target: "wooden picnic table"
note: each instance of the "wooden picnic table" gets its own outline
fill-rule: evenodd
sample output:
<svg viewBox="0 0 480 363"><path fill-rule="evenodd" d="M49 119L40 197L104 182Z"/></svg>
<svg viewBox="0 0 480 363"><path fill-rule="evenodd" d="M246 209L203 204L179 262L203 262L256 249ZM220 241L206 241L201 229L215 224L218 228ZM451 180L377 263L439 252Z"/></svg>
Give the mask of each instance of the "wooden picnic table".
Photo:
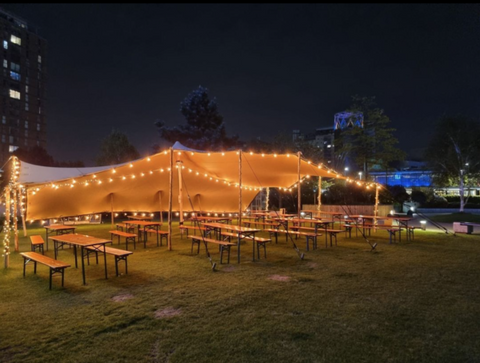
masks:
<svg viewBox="0 0 480 363"><path fill-rule="evenodd" d="M105 245L108 243L112 243L112 241L81 234L71 233L73 234L65 234L48 237L54 241L54 245L55 259L57 259L58 252L59 248L66 244L74 247L75 263L75 267L78 268L77 257L77 247L80 247L81 251L82 263L82 268L83 284L86 285L85 270L85 265L84 260L89 252L84 248L89 247L94 247L97 251L105 253L104 254L105 274L105 278L108 279L107 273L107 269Z"/></svg>
<svg viewBox="0 0 480 363"><path fill-rule="evenodd" d="M238 263L240 263L240 239L247 238L252 238L253 254L253 261L255 261L255 233L261 232L261 229L252 228L233 225L222 223L209 223L207 222L202 225L208 229L205 232L205 236L207 236L209 232L213 231L217 234L217 238L221 238L221 233L222 229L227 231L236 233L239 237L237 242L238 258Z"/></svg>
<svg viewBox="0 0 480 363"><path fill-rule="evenodd" d="M49 235L49 231L55 231L56 235L68 233L74 233L76 228L75 226L67 225L62 225L56 224L58 225L48 225L44 226L44 227L46 231L46 238L45 238L47 246L47 250L49 249L48 247Z"/></svg>
<svg viewBox="0 0 480 363"><path fill-rule="evenodd" d="M162 226L162 222L151 221L147 221L132 220L123 222L126 224L136 225L138 230L138 237L140 242L141 234L141 227L143 227L143 239L144 243L146 243L148 238L147 237L146 229L149 228L155 229L157 237L157 246L159 243L159 236L158 232L160 227Z"/></svg>
<svg viewBox="0 0 480 363"><path fill-rule="evenodd" d="M232 221L232 217L220 217L202 216L196 216L191 218L188 220L193 222L197 221L216 222L222 223L221 222L229 223Z"/></svg>

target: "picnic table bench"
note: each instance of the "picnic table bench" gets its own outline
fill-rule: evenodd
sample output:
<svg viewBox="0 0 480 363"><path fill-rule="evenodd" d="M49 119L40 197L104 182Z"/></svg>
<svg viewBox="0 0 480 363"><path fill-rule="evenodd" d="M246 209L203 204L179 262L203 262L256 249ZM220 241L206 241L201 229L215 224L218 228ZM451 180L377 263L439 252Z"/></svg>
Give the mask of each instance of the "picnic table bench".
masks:
<svg viewBox="0 0 480 363"><path fill-rule="evenodd" d="M130 224L123 223L119 223L117 224L116 225L117 229L128 232L129 231L135 230L135 226Z"/></svg>
<svg viewBox="0 0 480 363"><path fill-rule="evenodd" d="M105 246L105 254L109 254L115 257L116 276L119 276L118 269L118 262L122 260L125 261L125 273L128 274L128 270L127 259L129 255L133 254L134 252ZM96 246L88 246L84 248L86 248L87 252L87 262L89 265L89 254L94 252L96 256L96 262L98 265L98 252L103 253L103 251Z"/></svg>
<svg viewBox="0 0 480 363"><path fill-rule="evenodd" d="M118 230L113 230L109 231L111 234L111 238L112 240L114 235L118 237L118 244L120 244L120 237L125 237L126 241L126 248L128 251L128 244L129 242L133 242L134 245L134 249L136 249L136 234L134 233L125 232Z"/></svg>
<svg viewBox="0 0 480 363"><path fill-rule="evenodd" d="M205 227L193 226L186 225L182 225L178 227L180 228L178 229L182 230L186 230L186 235L188 238L188 234L190 230L192 230L194 231L194 235L196 235L196 230L205 232L206 230L206 228ZM183 238L183 233L181 233L181 238Z"/></svg>
<svg viewBox="0 0 480 363"><path fill-rule="evenodd" d="M28 262L33 261L34 263L34 274L36 274L37 262L47 266L50 270L49 285L49 289L52 290L52 278L53 274L57 273L61 273L62 277L62 288L64 285L64 272L65 268L72 266L71 265L58 260L53 259L49 257L36 252L23 252L21 254L24 259L23 270L23 276L25 277L26 266Z"/></svg>
<svg viewBox="0 0 480 363"><path fill-rule="evenodd" d="M159 245L162 246L162 241L164 237L167 241L168 239L169 232L167 231L152 229L148 229L144 232L147 233L153 233L157 234L160 238L159 240L157 237L157 248ZM144 249L146 246L146 239L144 239Z"/></svg>
<svg viewBox="0 0 480 363"><path fill-rule="evenodd" d="M203 241L209 243L213 243L219 245L220 253L220 264L222 264L223 256L223 251L227 251L228 260L227 263L229 263L230 257L230 250L231 246L237 246L235 245L237 244L226 241L215 240L215 239L203 237L204 236L193 236L191 235L188 237L192 239L192 247L191 251L193 254L193 247L194 243L198 244L197 254L199 253L200 247L200 243Z"/></svg>
<svg viewBox="0 0 480 363"><path fill-rule="evenodd" d="M266 259L266 243L268 243L272 241L271 239L267 238L257 237L253 238L252 236L246 236L242 234L240 237L241 239L246 239L252 241L252 240L256 243L257 247L257 255L259 259L260 252L259 251L260 247L264 247L264 255ZM235 238L239 238L239 233L222 232L221 235L224 236L228 237L228 241L231 242L231 237Z"/></svg>

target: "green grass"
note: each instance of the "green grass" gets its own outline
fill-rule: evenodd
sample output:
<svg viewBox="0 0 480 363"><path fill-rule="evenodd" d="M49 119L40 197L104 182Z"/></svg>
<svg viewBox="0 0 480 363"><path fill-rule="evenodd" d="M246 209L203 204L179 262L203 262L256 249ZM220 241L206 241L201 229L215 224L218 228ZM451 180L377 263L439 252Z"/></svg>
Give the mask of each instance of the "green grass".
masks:
<svg viewBox="0 0 480 363"><path fill-rule="evenodd" d="M444 223L463 222L469 222L480 223L480 214L473 214L466 212L462 213L458 212L459 213L433 215L429 218L436 222Z"/></svg>
<svg viewBox="0 0 480 363"><path fill-rule="evenodd" d="M283 239L267 246L267 260L251 261L252 243L243 243L241 263L237 265L235 248L230 264L219 264L218 249L211 245L212 259L217 262L217 272L212 272L203 246L200 255L190 255L190 240L174 235L172 252L150 241L145 250L140 244L129 258L129 274L116 277L113 256L108 256L109 279L105 279L102 264L86 267L87 286L82 284L81 270L73 267L66 270L65 287L61 289L59 276L54 276L53 289L48 290L48 268L39 264L36 275L28 264L26 278L22 276L22 257L12 252L9 268L0 271L0 362L480 362L480 240L477 235L453 235L417 230L414 241L389 244L386 231L379 231L368 239L379 244L374 253L361 237L346 238L339 234L338 246L326 248L322 236L317 250L306 252L305 260L300 260L292 246ZM77 232L102 237L108 237L109 225L79 227ZM73 250L65 249L59 253L59 259L74 264ZM28 238L20 237L20 251L30 250ZM156 318L156 312L177 311L175 316ZM44 233L43 228L30 229L29 234ZM296 243L303 252L306 245L300 238ZM118 296L131 297L122 301L114 301ZM274 276L286 277L287 281L274 280ZM47 255L54 256L51 245Z"/></svg>

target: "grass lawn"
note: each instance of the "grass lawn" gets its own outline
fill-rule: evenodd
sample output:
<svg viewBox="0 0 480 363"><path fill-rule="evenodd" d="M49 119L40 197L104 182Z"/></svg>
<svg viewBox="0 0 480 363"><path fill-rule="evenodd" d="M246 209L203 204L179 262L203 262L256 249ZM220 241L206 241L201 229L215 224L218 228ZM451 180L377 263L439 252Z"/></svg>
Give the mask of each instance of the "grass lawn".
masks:
<svg viewBox="0 0 480 363"><path fill-rule="evenodd" d="M436 222L444 223L463 222L469 222L480 223L480 214L473 214L466 212L462 213L458 213L444 214L433 215L429 218Z"/></svg>
<svg viewBox="0 0 480 363"><path fill-rule="evenodd" d="M86 267L87 286L82 284L81 270L74 267L73 249L60 250L58 259L73 264L65 273L65 288L61 287L60 276L54 276L53 289L48 289L48 268L39 264L36 276L30 263L23 279L22 257L14 251L10 257L10 267L0 271L0 362L480 362L480 235L455 235L417 230L414 241L389 244L387 232L379 231L368 240L379 243L375 252L370 252L370 246L360 237L347 238L342 234L338 236L338 246L325 248L324 237L320 237L319 249L307 252L304 260L300 260L292 246L283 237L267 246L267 258L252 262L252 246L249 241L242 244L241 264L236 262L236 247L232 252L231 264L219 264L218 248L211 246L212 259L217 263L217 272L213 272L202 245L200 255L190 255L190 239L179 238L178 229L174 228L173 251L155 245L151 236L146 249L139 243L128 261L128 274L116 277L113 257L107 255L109 278L105 280L103 266L92 264ZM110 224L78 227L77 232L105 238L109 236ZM20 237L20 251L30 250L29 238ZM44 234L44 228L30 228L29 234ZM296 243L303 252L306 242L300 238ZM46 255L53 256L52 242Z"/></svg>

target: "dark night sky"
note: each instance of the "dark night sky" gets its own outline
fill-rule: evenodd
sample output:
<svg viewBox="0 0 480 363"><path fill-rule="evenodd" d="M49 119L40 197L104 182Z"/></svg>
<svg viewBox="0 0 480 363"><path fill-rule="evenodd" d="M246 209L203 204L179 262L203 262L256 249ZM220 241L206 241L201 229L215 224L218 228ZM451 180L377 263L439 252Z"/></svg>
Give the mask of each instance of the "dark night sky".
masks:
<svg viewBox="0 0 480 363"><path fill-rule="evenodd" d="M474 117L480 116L480 4L367 4L363 5L343 4L288 4L284 5L226 4L139 4L112 5L100 4L2 4L4 8L39 28L40 35L48 41L47 150L57 160L83 160L86 165L93 165L102 140L115 128L125 133L143 156L151 152L151 145L161 142L154 121L160 118L169 126L186 123L179 110L181 101L199 85L207 87L211 98L216 97L220 113L224 116L228 134L239 134L244 141L257 136L267 139L280 131L289 132L296 128L304 132L333 125L333 115L349 107L352 95L376 96L377 103L391 119L402 149L414 154L428 141L432 123L443 114L461 113Z"/></svg>

